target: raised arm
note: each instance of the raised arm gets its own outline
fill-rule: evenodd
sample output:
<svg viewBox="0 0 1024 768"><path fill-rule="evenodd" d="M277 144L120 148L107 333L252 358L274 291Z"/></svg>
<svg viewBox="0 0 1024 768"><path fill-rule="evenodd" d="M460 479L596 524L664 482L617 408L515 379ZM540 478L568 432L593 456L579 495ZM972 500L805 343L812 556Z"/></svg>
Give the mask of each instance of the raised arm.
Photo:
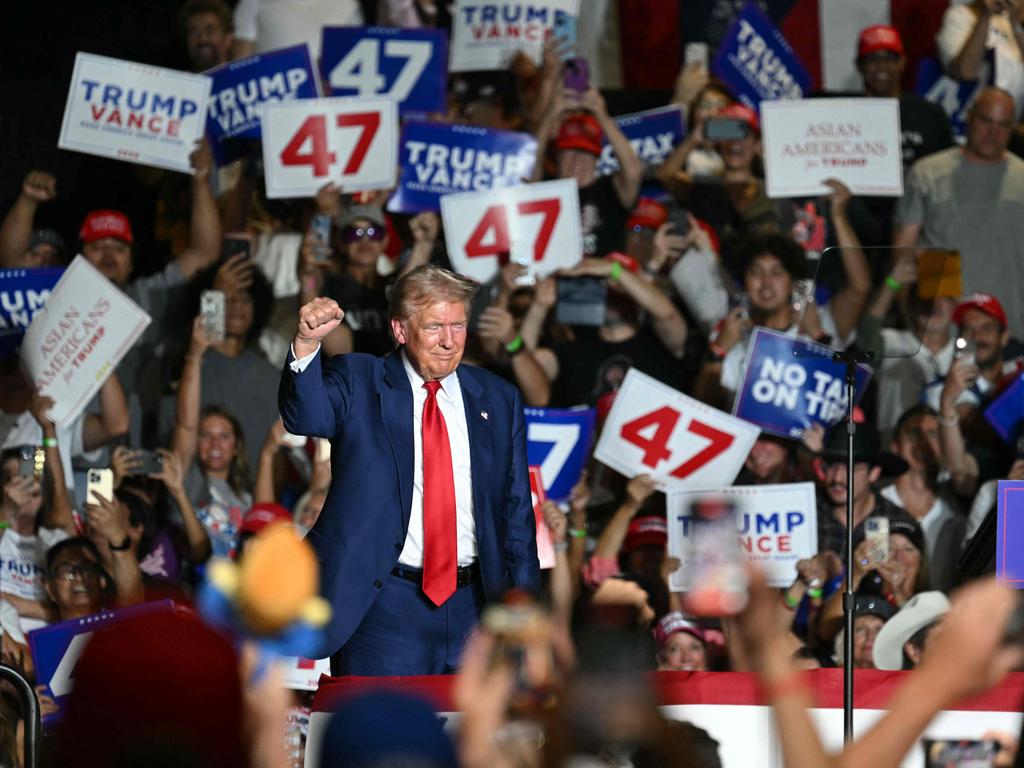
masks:
<svg viewBox="0 0 1024 768"><path fill-rule="evenodd" d="M531 350L526 346L523 337L517 333L512 315L504 308L497 306L490 306L482 313L478 322L478 333L481 339L500 346L500 350L497 354L507 356L517 385L522 393L525 404L534 407L546 407L550 400L550 382Z"/></svg>
<svg viewBox="0 0 1024 768"><path fill-rule="evenodd" d="M210 177L213 167L212 155L204 138L189 157L194 172L191 178L191 214L190 247L177 257L177 263L186 280L217 261L220 256L222 244L222 229L216 202L211 188Z"/></svg>
<svg viewBox="0 0 1024 768"><path fill-rule="evenodd" d="M117 499L107 499L94 492L86 506L91 532L100 539L100 543L105 545L102 549L109 551L109 564L110 573L115 585L119 605L123 607L140 603L145 600L142 575L135 550L138 542L131 539L129 532L128 511ZM120 549L126 541L128 545L124 549Z"/></svg>
<svg viewBox="0 0 1024 768"><path fill-rule="evenodd" d="M613 560L617 559L622 546L625 541L630 524L641 508L643 504L656 490L653 479L647 473L632 478L626 486L626 497L604 529L596 545L593 556Z"/></svg>
<svg viewBox="0 0 1024 768"><path fill-rule="evenodd" d="M279 417L271 426L261 447L254 489L253 504L264 503L273 503L277 501L274 485L274 465L286 431L282 421Z"/></svg>
<svg viewBox="0 0 1024 768"><path fill-rule="evenodd" d="M212 548L208 533L198 518L185 490L183 481L184 475L182 465L175 454L164 449L158 449L163 459L163 469L161 473L153 476L162 481L169 494L177 504L180 512L188 550L185 554L192 563L199 564L206 562L212 554Z"/></svg>
<svg viewBox="0 0 1024 768"><path fill-rule="evenodd" d="M978 79L987 48L987 41L992 17L996 12L995 6L1002 3L1002 0L984 0L979 4L974 4L973 10L976 14L974 23L962 45L946 66L947 73L954 79L965 81L969 81ZM940 31L940 42L944 32Z"/></svg>
<svg viewBox="0 0 1024 768"><path fill-rule="evenodd" d="M432 211L425 211L418 214L410 220L410 227L413 238L413 243L409 257L400 269L399 277L417 267L430 262L440 229L440 217Z"/></svg>
<svg viewBox="0 0 1024 768"><path fill-rule="evenodd" d="M191 340L182 371L177 397L175 419L171 450L176 455L184 473L188 472L194 457L198 440L198 436L201 390L201 371L203 358L211 343L206 334L201 316L194 319Z"/></svg>
<svg viewBox="0 0 1024 768"><path fill-rule="evenodd" d="M59 528L72 537L79 534L74 518L73 505L69 494L58 442L55 424L48 418L47 413L55 404L52 398L40 395L36 390L30 403L30 410L33 416L42 429L45 455L45 471L49 473L52 484L52 496L49 506L46 524L48 528Z"/></svg>
<svg viewBox="0 0 1024 768"><path fill-rule="evenodd" d="M596 117L618 161L619 169L613 176L613 181L620 203L627 209L631 209L636 201L643 175L643 164L615 121L608 113L604 98L596 88L592 86L581 96L581 105Z"/></svg>
<svg viewBox="0 0 1024 768"><path fill-rule="evenodd" d="M830 197L831 214L846 280L845 286L831 301L832 315L840 338L834 341L840 343L856 328L870 293L871 287L870 270L860 243L849 220L847 213L851 192L841 181L830 179L825 182L832 190Z"/></svg>
<svg viewBox="0 0 1024 768"><path fill-rule="evenodd" d="M960 412L957 406L958 397L975 382L980 374L975 364L968 357L953 361L940 395L940 440L945 467L951 475L951 485L957 494L967 497L972 496L977 488L980 470L976 458L967 452L960 424Z"/></svg>
<svg viewBox="0 0 1024 768"><path fill-rule="evenodd" d="M56 178L45 171L35 170L28 173L23 182L22 191L0 225L0 267L8 268L26 266L23 261L27 251L36 211L40 203L49 202L56 197Z"/></svg>

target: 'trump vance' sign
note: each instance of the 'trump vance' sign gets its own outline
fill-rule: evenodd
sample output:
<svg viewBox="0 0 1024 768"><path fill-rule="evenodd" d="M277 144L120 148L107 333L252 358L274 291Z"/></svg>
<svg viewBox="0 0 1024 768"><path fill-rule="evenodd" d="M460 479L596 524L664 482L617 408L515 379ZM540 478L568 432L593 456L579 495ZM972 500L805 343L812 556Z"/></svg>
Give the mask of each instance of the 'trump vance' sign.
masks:
<svg viewBox="0 0 1024 768"><path fill-rule="evenodd" d="M202 137L211 82L208 77L79 52L77 54L58 143L59 148L191 173L189 158L196 142Z"/></svg>
<svg viewBox="0 0 1024 768"><path fill-rule="evenodd" d="M576 16L580 0L506 0L502 2L481 2L477 0L456 0L453 14L450 71L489 70L506 68L516 51L522 51L539 64L545 39L563 15Z"/></svg>

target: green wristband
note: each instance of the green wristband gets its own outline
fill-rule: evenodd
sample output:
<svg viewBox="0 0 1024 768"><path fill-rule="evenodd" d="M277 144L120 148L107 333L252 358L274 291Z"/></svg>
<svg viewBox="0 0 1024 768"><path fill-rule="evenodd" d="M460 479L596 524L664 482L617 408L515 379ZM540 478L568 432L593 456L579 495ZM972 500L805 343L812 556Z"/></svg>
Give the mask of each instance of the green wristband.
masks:
<svg viewBox="0 0 1024 768"><path fill-rule="evenodd" d="M817 588L807 588L807 594L811 599L816 600L820 599L823 594L823 589L819 587Z"/></svg>
<svg viewBox="0 0 1024 768"><path fill-rule="evenodd" d="M613 261L609 276L610 281L617 281L620 279L623 269L622 264L618 261Z"/></svg>
<svg viewBox="0 0 1024 768"><path fill-rule="evenodd" d="M504 346L506 352L511 355L521 351L524 343L521 335L517 335L515 339Z"/></svg>
<svg viewBox="0 0 1024 768"><path fill-rule="evenodd" d="M900 282L890 275L885 278L885 285L889 288L895 292L900 291L903 286Z"/></svg>
<svg viewBox="0 0 1024 768"><path fill-rule="evenodd" d="M42 440L42 445L45 447L57 447L58 443L57 438L53 437L44 437Z"/></svg>
<svg viewBox="0 0 1024 768"><path fill-rule="evenodd" d="M792 609L796 608L800 604L801 600L798 598L794 598L787 592L784 597L784 601L786 606Z"/></svg>
<svg viewBox="0 0 1024 768"><path fill-rule="evenodd" d="M568 531L569 535L574 538L586 538L587 534L586 529L570 528Z"/></svg>

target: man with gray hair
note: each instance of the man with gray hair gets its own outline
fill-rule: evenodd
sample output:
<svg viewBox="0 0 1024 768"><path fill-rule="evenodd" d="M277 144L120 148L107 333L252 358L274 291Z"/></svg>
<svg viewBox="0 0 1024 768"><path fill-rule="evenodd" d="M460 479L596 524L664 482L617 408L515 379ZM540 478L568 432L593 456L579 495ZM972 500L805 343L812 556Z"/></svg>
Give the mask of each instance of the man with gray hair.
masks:
<svg viewBox="0 0 1024 768"><path fill-rule="evenodd" d="M433 264L412 269L395 283L390 300L390 326L399 348L384 358L355 353L320 360L320 341L343 321L344 311L333 299L316 298L303 306L280 386L279 405L286 429L296 434L331 438L332 483L322 512L308 537L321 562L321 591L335 611L325 633L324 655L331 654L334 675L405 675L446 673L455 670L464 640L477 621L485 601L496 601L512 586L534 592L539 587L539 569L527 465L524 415L518 391L511 384L484 370L461 363L468 330L468 307L477 286Z"/></svg>

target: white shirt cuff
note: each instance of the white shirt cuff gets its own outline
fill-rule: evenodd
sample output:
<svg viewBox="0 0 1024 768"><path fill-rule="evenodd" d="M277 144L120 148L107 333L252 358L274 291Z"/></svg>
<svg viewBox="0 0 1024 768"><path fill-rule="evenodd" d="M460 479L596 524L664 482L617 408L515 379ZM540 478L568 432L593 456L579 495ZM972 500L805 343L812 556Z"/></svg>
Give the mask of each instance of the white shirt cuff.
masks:
<svg viewBox="0 0 1024 768"><path fill-rule="evenodd" d="M301 358L296 358L293 344L290 348L294 360L289 365L290 369L295 373L302 373L308 366L320 350L320 345L318 344L317 348L311 353Z"/></svg>

